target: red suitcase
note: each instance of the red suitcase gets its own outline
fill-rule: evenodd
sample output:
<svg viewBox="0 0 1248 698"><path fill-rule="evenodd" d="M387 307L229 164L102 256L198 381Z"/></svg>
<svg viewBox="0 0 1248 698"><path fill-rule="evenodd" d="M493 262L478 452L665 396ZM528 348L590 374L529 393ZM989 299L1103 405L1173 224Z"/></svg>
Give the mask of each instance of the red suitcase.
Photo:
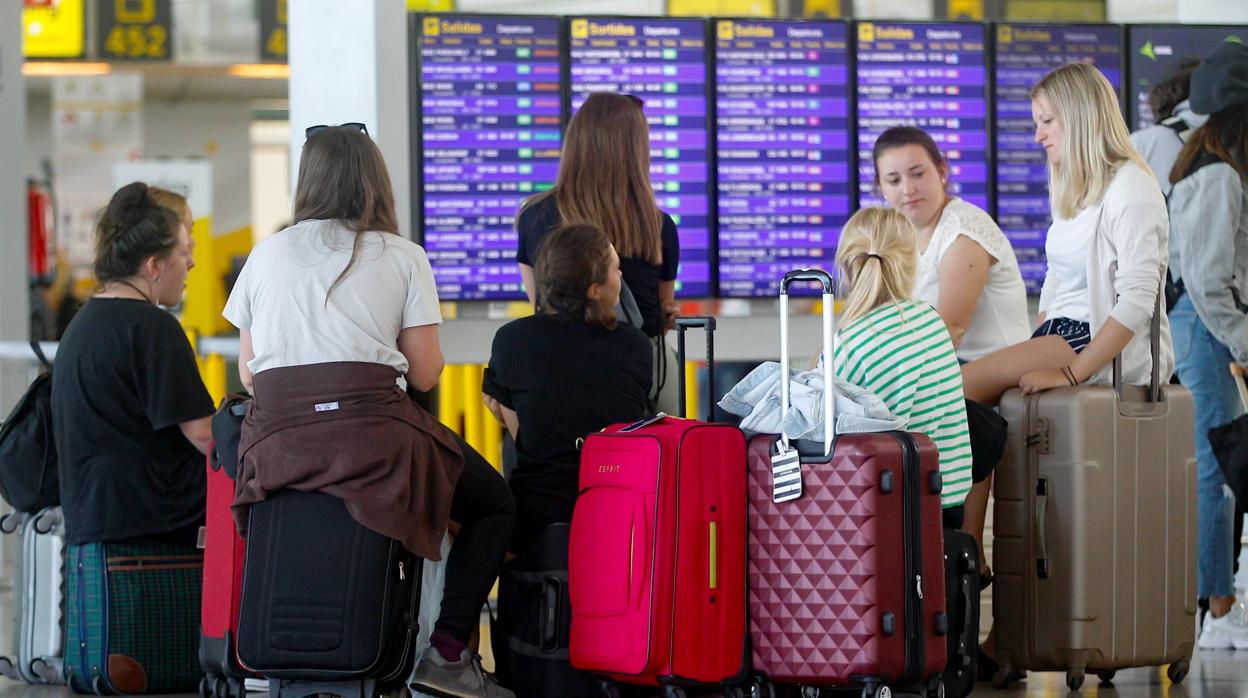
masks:
<svg viewBox="0 0 1248 698"><path fill-rule="evenodd" d="M236 643L245 548L245 540L238 534L230 509L234 496L235 481L216 458L216 444L208 453L207 488L204 547L203 592L201 599L201 627L200 662L205 674L200 695L220 698L244 696L243 680L256 676L242 667L237 660ZM223 409L237 409L237 417L241 420L245 403L230 403L228 397ZM236 445L232 452L237 453Z"/></svg>
<svg viewBox="0 0 1248 698"><path fill-rule="evenodd" d="M683 685L727 684L726 695L743 695L742 684L747 681L745 564L746 514L745 438L737 427L680 418L663 417L630 425L618 424L587 437L582 451L579 496L573 515L569 553L569 587L572 611L570 655L573 666L624 683L664 686L664 696L683 696ZM705 326L708 338L708 366L713 364L713 318L684 318L679 323L681 355L683 361L683 330L691 326ZM603 685L610 694L615 687L608 682Z"/></svg>
<svg viewBox="0 0 1248 698"><path fill-rule="evenodd" d="M843 435L832 442L830 428L822 446L809 456L802 447L800 462L801 495L791 500L774 502L772 454L782 445L791 452L786 438L760 434L749 443L749 599L754 668L760 675L760 694L772 695L772 682L819 687L862 686L865 698L888 696L893 688L919 688L928 695L942 696L940 681L947 654L942 527L938 454L934 444L927 436L897 432ZM824 348L833 347L832 279L822 271L804 270L787 273L781 285L781 375L788 375L788 287L795 281L819 281L823 286ZM825 392L824 415L833 415L833 393ZM825 361L825 385L833 385L831 359ZM789 399L787 381L782 381L782 401L787 411Z"/></svg>

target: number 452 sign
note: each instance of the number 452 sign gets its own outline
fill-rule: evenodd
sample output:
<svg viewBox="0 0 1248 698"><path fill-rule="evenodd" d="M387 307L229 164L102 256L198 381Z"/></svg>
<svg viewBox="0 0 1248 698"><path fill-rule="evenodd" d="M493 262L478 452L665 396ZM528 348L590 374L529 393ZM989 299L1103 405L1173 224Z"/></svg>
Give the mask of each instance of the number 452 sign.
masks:
<svg viewBox="0 0 1248 698"><path fill-rule="evenodd" d="M95 0L96 12L96 44L99 57L118 60L169 60L172 56L172 0Z"/></svg>

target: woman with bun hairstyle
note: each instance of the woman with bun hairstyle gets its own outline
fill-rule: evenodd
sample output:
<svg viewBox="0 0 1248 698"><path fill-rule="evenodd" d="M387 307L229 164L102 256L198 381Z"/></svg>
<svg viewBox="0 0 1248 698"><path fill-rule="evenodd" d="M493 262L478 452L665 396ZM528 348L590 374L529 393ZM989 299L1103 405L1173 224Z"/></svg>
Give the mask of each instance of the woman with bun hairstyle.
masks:
<svg viewBox="0 0 1248 698"><path fill-rule="evenodd" d="M535 277L541 313L505 324L495 335L489 366L485 369L483 387L487 405L516 441L517 465L509 481L518 506L513 551L521 554L547 525L570 522L577 493L580 456L576 441L613 423L637 421L647 415L647 398L651 382L651 354L646 336L637 328L617 322L614 311L621 289L620 260L605 232L591 223L577 223L553 229L536 258Z"/></svg>
<svg viewBox="0 0 1248 698"><path fill-rule="evenodd" d="M1248 366L1248 257L1248 45L1226 42L1212 53L1191 75L1190 108L1210 117L1189 136L1168 177L1173 186L1169 199L1171 230L1170 275L1181 292L1170 313L1179 380L1191 391L1195 404L1198 541L1197 566L1197 595L1208 599L1210 613L1205 617L1197 644L1203 649L1248 649L1248 609L1237 599L1234 581L1235 495L1228 487L1206 434L1214 427L1230 423L1244 412L1229 365Z"/></svg>
<svg viewBox="0 0 1248 698"><path fill-rule="evenodd" d="M1030 339L967 364L963 369L967 398L994 405L1008 388L1021 387L1026 394L1084 383L1109 384L1112 360L1121 354L1124 383L1141 385L1149 383L1152 363L1149 330L1166 270L1168 225L1166 207L1156 179L1130 141L1115 91L1100 71L1087 63L1071 63L1049 72L1031 91L1035 138L1047 156L1053 220L1046 237L1047 270L1039 301L1041 323ZM1169 324L1163 312L1160 319L1160 375L1169 376L1174 366Z"/></svg>
<svg viewBox="0 0 1248 698"><path fill-rule="evenodd" d="M938 447L943 486L941 497L947 523L958 523L962 517L960 510L972 484L970 444L959 363L945 322L929 303L913 298L918 258L915 231L910 222L896 210L873 207L856 212L845 225L837 248L836 263L844 294L844 306L833 354L835 377L874 392L897 418L905 420L905 430L929 435Z"/></svg>
<svg viewBox="0 0 1248 698"><path fill-rule="evenodd" d="M619 255L623 279L641 315L641 329L655 343L655 379L652 395L657 394L659 409L675 414L677 369L673 356L661 336L674 326L677 309L675 290L680 251L677 227L671 217L659 209L650 178L650 136L642 101L638 97L597 91L590 95L572 118L565 134L558 174L553 188L528 199L517 216L518 247L517 258L530 302L538 303L533 268L546 235L563 223L590 222L605 232Z"/></svg>
<svg viewBox="0 0 1248 698"><path fill-rule="evenodd" d="M66 525L66 542L73 545L136 538L166 538L194 544L204 515L205 487L204 455L209 445L213 402L198 373L194 351L177 319L163 308L179 304L193 259L193 240L175 212L157 203L149 186L136 182L117 190L97 223L94 274L101 287L71 321L58 348L52 398L54 431L59 459L61 499Z"/></svg>
<svg viewBox="0 0 1248 698"><path fill-rule="evenodd" d="M408 398L401 382L426 392L438 384L444 361L437 330L442 318L432 271L424 249L400 234L392 187L381 152L360 124L309 129L300 160L292 226L261 241L253 248L228 301L223 315L240 330L240 378L255 396L243 424L234 509L236 524L244 530L249 506L284 488L324 492L343 500L357 523L401 542L408 551L430 560L441 560L441 543L453 519L460 527L449 552L441 611L426 650L419 656L411 682L436 695L510 697L484 670L467 644L500 569L514 521L514 502L501 476L469 445Z"/></svg>
<svg viewBox="0 0 1248 698"><path fill-rule="evenodd" d="M988 214L966 200L948 194L950 166L930 135L915 126L891 127L878 137L873 150L877 186L890 206L904 215L916 229L919 258L914 296L934 307L946 324L960 361L965 363L1026 340L1030 334L1026 291L1012 246L996 222ZM965 503L965 520L960 527L974 537L979 544L984 581L992 578L983 559L983 534L994 463L976 463L973 488Z"/></svg>

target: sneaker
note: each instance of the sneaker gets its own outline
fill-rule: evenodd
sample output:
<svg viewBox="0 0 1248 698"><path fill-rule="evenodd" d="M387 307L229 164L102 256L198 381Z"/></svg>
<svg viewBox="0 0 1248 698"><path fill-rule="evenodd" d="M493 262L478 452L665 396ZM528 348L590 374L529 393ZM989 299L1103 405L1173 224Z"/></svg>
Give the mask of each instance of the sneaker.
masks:
<svg viewBox="0 0 1248 698"><path fill-rule="evenodd" d="M457 662L447 660L432 646L426 648L418 660L410 682L412 689L447 698L516 698L513 692L497 684L496 679L482 668L479 655L465 649Z"/></svg>
<svg viewBox="0 0 1248 698"><path fill-rule="evenodd" d="M1221 617L1216 618L1210 615L1206 617L1197 645L1202 649L1216 650L1221 649L1248 649L1248 610L1242 602L1237 602L1228 613Z"/></svg>

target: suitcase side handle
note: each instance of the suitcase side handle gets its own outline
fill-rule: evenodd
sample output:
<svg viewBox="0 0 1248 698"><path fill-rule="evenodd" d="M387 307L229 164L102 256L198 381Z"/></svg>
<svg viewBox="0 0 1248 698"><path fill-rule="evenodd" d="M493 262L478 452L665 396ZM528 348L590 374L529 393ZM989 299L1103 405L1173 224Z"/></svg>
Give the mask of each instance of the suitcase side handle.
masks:
<svg viewBox="0 0 1248 698"><path fill-rule="evenodd" d="M1049 488L1049 478L1042 477L1037 480L1035 495L1035 527L1036 555L1036 568L1038 579L1049 579L1049 563L1047 549L1047 535L1046 520L1047 500Z"/></svg>
<svg viewBox="0 0 1248 698"><path fill-rule="evenodd" d="M816 269L800 269L787 272L780 283L780 341L781 365L780 374L782 413L782 424L786 421L790 403L790 362L788 340L789 286L796 281L818 281L822 287L822 333L823 337L822 356L824 387L824 457L830 456L832 448L834 417L834 380L833 375L834 299L832 277L827 272ZM789 439L782 426L780 437L781 445L786 452L790 447Z"/></svg>

